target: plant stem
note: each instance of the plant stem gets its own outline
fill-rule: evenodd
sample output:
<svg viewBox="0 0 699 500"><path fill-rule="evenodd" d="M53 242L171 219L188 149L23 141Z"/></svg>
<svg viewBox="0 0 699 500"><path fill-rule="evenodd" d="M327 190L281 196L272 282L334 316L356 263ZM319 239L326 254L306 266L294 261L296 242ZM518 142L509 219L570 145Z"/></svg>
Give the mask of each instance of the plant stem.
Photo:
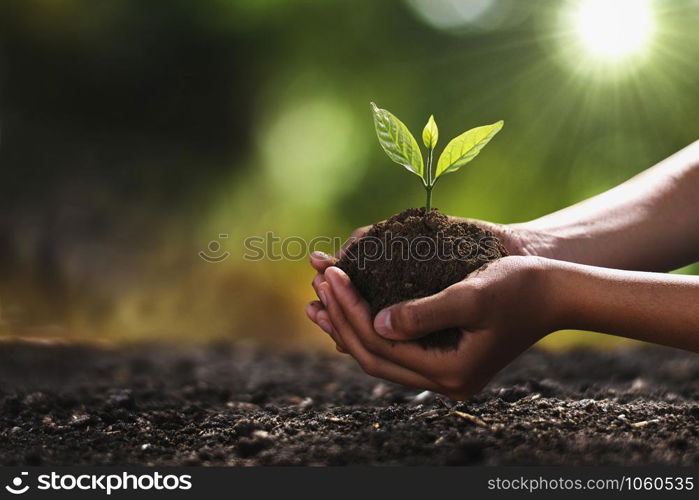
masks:
<svg viewBox="0 0 699 500"><path fill-rule="evenodd" d="M425 185L426 193L426 198L425 213L427 214L431 209L431 193L433 185L432 174L433 148L430 148L429 151L427 167L426 176L426 187Z"/></svg>

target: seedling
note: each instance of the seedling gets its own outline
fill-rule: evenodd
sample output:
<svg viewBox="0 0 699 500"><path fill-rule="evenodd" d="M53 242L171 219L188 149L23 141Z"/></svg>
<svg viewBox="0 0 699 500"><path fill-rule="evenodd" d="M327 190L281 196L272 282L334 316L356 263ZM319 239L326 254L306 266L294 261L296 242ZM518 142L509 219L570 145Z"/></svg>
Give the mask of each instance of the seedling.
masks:
<svg viewBox="0 0 699 500"><path fill-rule="evenodd" d="M425 211L429 213L432 203L432 191L437 181L441 176L456 171L475 158L485 146L502 128L504 124L502 120L490 125L480 126L467 131L451 140L444 149L433 170L433 153L439 137L438 127L432 115L422 131L422 141L428 152L426 169L422 153L416 140L409 130L400 120L387 110L378 108L372 101L371 105L376 132L381 146L391 160L401 165L421 178L426 194Z"/></svg>

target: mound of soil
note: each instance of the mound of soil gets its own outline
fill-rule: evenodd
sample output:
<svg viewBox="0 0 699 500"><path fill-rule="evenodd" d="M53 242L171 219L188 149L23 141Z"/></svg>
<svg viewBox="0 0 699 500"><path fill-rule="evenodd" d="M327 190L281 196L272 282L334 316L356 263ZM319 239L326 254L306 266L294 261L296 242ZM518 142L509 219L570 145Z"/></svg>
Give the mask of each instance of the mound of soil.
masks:
<svg viewBox="0 0 699 500"><path fill-rule="evenodd" d="M330 465L602 465L699 465L699 355L669 349L639 348L613 352L579 351L558 354L531 349L500 373L492 383L468 402L453 405L437 396L373 379L362 373L353 360L333 354L278 352L225 344L185 348L161 345L102 348L87 345L10 343L0 341L0 465Z"/></svg>
<svg viewBox="0 0 699 500"><path fill-rule="evenodd" d="M432 295L463 279L470 273L496 259L508 255L507 250L491 232L472 224L453 221L435 209L426 214L424 208L411 208L373 226L365 236L352 243L336 266L346 272L359 292L368 302L374 315L387 306L404 301ZM433 333L417 341L425 347L456 348L463 334L457 328Z"/></svg>

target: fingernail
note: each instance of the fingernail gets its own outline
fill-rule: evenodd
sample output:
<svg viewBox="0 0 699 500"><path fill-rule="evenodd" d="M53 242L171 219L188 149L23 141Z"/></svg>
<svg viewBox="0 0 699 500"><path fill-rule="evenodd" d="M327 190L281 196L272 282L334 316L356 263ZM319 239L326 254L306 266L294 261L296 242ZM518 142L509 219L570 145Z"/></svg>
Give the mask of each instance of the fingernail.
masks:
<svg viewBox="0 0 699 500"><path fill-rule="evenodd" d="M318 320L318 324L322 330L329 334L333 333L332 332L332 328L331 325L324 320Z"/></svg>
<svg viewBox="0 0 699 500"><path fill-rule="evenodd" d="M307 316L312 317L314 311L314 307L313 302L310 302L306 307L305 311L307 315Z"/></svg>
<svg viewBox="0 0 699 500"><path fill-rule="evenodd" d="M323 304L323 305L327 307L327 300L325 294L323 290L319 290L318 293L320 299Z"/></svg>
<svg viewBox="0 0 699 500"><path fill-rule="evenodd" d="M332 257L328 254L321 251L315 251L310 255L314 258L318 260L327 260L331 258Z"/></svg>
<svg viewBox="0 0 699 500"><path fill-rule="evenodd" d="M381 335L391 335L393 332L391 320L391 313L390 309L384 309L377 314L374 323L375 328Z"/></svg>

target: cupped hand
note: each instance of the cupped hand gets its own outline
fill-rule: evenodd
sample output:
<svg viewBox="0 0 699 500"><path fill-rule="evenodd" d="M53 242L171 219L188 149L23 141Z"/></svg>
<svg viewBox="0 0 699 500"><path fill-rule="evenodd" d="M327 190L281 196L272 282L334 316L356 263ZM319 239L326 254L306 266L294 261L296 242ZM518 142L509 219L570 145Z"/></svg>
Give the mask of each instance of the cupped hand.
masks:
<svg viewBox="0 0 699 500"><path fill-rule="evenodd" d="M480 220L460 218L449 216L450 220L477 224L489 230L504 244L510 255L521 255L553 257L553 242L550 236L539 231L530 229L526 224L503 225ZM322 252L313 252L310 256L310 263L316 272L312 282L313 287L318 295L318 286L325 281L323 274L328 267L335 265L344 251L352 242L366 234L372 226L363 226L352 232L349 238L340 251L335 257ZM327 332L329 328L327 313L323 312L324 308L320 301L313 301L306 307L307 316L322 329Z"/></svg>
<svg viewBox="0 0 699 500"><path fill-rule="evenodd" d="M556 244L552 236L546 233L529 228L528 223L505 225L478 220L448 216L451 220L476 224L489 230L501 241L511 255L520 256L541 256L555 258L556 254ZM311 284L320 300L319 286L326 281L324 274L327 268L335 265L344 251L352 242L366 234L372 226L364 226L354 230L336 257L320 252L313 252L310 257L310 263L316 272ZM331 333L332 327L328 312L321 301L311 301L306 308L306 313L310 320L327 333ZM347 353L347 350L341 342L337 342L337 350L342 353Z"/></svg>
<svg viewBox="0 0 699 500"><path fill-rule="evenodd" d="M535 257L512 256L500 259L473 273L467 278L434 295L393 305L382 311L373 320L367 303L360 297L343 271L333 266L326 266L323 279L313 283L323 304L313 305L316 321L332 338L340 350L354 357L367 374L402 384L441 393L453 399L465 399L478 391L502 368L538 340L558 328L557 296L548 277L549 260ZM455 327L461 328L464 336L455 350L426 349L410 341L435 331Z"/></svg>

